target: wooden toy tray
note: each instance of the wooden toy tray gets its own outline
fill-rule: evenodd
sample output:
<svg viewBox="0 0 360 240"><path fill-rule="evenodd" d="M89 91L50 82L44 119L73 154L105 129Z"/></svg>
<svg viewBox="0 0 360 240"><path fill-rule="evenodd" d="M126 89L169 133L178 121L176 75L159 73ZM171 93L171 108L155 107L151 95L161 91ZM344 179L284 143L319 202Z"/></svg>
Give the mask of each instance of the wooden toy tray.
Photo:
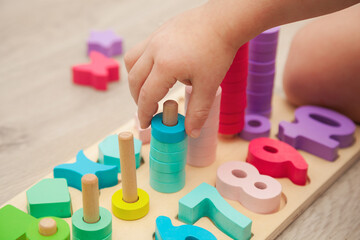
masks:
<svg viewBox="0 0 360 240"><path fill-rule="evenodd" d="M304 186L294 185L289 179L283 178L279 180L283 188L281 208L278 212L271 214L258 214L250 211L243 207L239 202L227 200L234 208L252 220L252 239L273 239L277 236L293 221L360 157L360 127L357 126L355 134L357 141L350 147L339 150L339 158L334 162L329 162L303 151L299 151L308 163L308 183ZM219 139L216 162L209 167L201 168L186 166L186 185L181 191L171 194L158 193L149 186L149 144L143 145L142 154L144 161L137 171L137 177L138 187L143 189L150 195L150 210L147 216L137 221L123 221L113 216L113 240L124 239L152 239L155 228L155 219L160 215L169 216L175 226L182 224L177 218L178 210L178 200L204 181L214 186L216 177L216 170L223 163L229 161L245 161L249 142L237 138L230 140ZM294 117L294 108L283 99L274 95L273 103L271 138L276 138L280 121L292 121ZM121 187L121 183L111 188L102 189L100 193L100 205L111 211L111 198L113 193ZM194 224L210 231L220 240L231 239L215 227L208 218L203 218ZM6 203L14 206L26 212L26 191L24 191ZM70 191L72 202L72 211L74 212L82 207L81 191L70 187ZM90 160L96 161L98 156L98 144L103 139L83 151ZM184 108L184 89L174 93L171 98L178 100L180 113ZM121 131L132 130L135 134L134 121L130 121L112 133L117 133ZM52 178L54 174L50 173L43 178ZM66 221L71 225L71 217ZM75 157L69 161L75 162Z"/></svg>

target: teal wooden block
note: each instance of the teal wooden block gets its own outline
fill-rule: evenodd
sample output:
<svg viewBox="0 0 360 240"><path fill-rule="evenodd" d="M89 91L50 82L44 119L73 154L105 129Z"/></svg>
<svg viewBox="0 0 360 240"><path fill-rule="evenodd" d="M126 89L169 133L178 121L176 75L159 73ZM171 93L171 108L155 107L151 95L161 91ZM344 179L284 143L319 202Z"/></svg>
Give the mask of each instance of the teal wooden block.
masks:
<svg viewBox="0 0 360 240"><path fill-rule="evenodd" d="M156 222L155 239L158 240L194 240L216 240L216 237L210 232L203 228L197 226L189 225L183 225L176 227L172 225L170 218L164 216L160 216L156 218Z"/></svg>
<svg viewBox="0 0 360 240"><path fill-rule="evenodd" d="M161 162L170 163L186 162L187 150L187 149L177 152L163 152L158 150L154 147L151 144L150 149L150 155L152 158L157 160Z"/></svg>
<svg viewBox="0 0 360 240"><path fill-rule="evenodd" d="M252 220L245 216L239 212L226 202L214 187L206 183L202 183L188 194L179 200L179 210L178 219L188 224L193 224L201 218L204 217L209 217L218 228L230 237L236 240L246 240L251 238L251 230Z"/></svg>
<svg viewBox="0 0 360 240"><path fill-rule="evenodd" d="M99 154L98 159L99 163L107 165L114 165L116 166L119 173L121 172L120 164L119 147L118 136L116 135L111 135L107 137L98 145L99 150ZM136 167L137 169L140 165L141 159L141 154L142 142L134 137L134 149L135 155Z"/></svg>
<svg viewBox="0 0 360 240"><path fill-rule="evenodd" d="M164 152L170 153L175 152L180 152L184 150L186 151L188 142L187 137L182 141L175 143L165 143L161 142L152 136L151 137L150 145L159 151Z"/></svg>
<svg viewBox="0 0 360 240"><path fill-rule="evenodd" d="M36 218L22 211L11 205L6 205L0 209L0 240L26 240L26 232L29 226L32 222L36 221Z"/></svg>
<svg viewBox="0 0 360 240"><path fill-rule="evenodd" d="M54 234L50 236L44 236L40 234L39 229L39 223L41 219L37 219L37 220L32 222L27 230L26 234L27 240L70 240L70 228L68 224L65 220L58 218L54 217L50 217L55 220L57 227L57 232Z"/></svg>
<svg viewBox="0 0 360 240"><path fill-rule="evenodd" d="M180 191L185 185L185 179L181 180L177 182L171 183L166 183L160 182L152 178L150 178L150 184L153 189L159 192L164 193L174 193Z"/></svg>
<svg viewBox="0 0 360 240"><path fill-rule="evenodd" d="M151 169L154 169L159 172L166 173L171 173L178 172L184 169L186 164L186 162L185 160L183 161L171 163L162 162L155 159L150 155L149 164Z"/></svg>
<svg viewBox="0 0 360 240"><path fill-rule="evenodd" d="M118 172L116 166L109 166L97 163L90 160L84 155L83 150L80 150L77 155L75 163L62 164L55 167L53 171L54 173L54 178L65 178L69 186L73 187L81 191L81 180L82 176L90 173L96 175L99 181L99 189L115 186L118 182Z"/></svg>
<svg viewBox="0 0 360 240"><path fill-rule="evenodd" d="M150 168L149 170L150 174L150 178L152 178L157 181L164 183L172 183L180 181L185 181L185 169L183 169L180 171L179 172L167 173L160 172L154 169Z"/></svg>
<svg viewBox="0 0 360 240"><path fill-rule="evenodd" d="M34 217L39 218L49 216L64 218L71 217L71 201L67 183L66 179L60 178L56 179L44 179L37 183L28 190L26 191L27 201L27 205L28 213Z"/></svg>

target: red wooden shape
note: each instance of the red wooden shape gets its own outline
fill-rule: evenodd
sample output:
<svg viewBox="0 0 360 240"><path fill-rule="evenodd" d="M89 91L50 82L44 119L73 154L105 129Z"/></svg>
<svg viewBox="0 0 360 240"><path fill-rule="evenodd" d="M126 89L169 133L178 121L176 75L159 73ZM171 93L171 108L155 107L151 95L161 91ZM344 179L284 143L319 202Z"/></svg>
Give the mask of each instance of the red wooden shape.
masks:
<svg viewBox="0 0 360 240"><path fill-rule="evenodd" d="M258 138L251 141L249 145L248 152L247 161L253 165L258 169L260 173L271 176L275 178L288 177L294 184L301 185L306 185L308 164L305 160L295 148L284 142L278 140L267 138Z"/></svg>
<svg viewBox="0 0 360 240"><path fill-rule="evenodd" d="M109 58L98 52L92 51L90 54L91 63L85 64L76 65L72 67L73 81L75 84L92 86L98 90L107 90L107 83L110 82L119 80L119 66L118 62L113 59Z"/></svg>

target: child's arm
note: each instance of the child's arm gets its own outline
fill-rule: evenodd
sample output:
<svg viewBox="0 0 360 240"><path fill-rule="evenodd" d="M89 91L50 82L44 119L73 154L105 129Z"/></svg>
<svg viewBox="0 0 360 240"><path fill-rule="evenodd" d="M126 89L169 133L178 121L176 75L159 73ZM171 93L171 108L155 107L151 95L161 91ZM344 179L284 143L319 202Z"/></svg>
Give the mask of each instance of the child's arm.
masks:
<svg viewBox="0 0 360 240"><path fill-rule="evenodd" d="M200 135L200 130L206 119L217 89L226 73L238 48L247 41L269 28L287 23L325 14L345 8L359 2L359 0L211 0L202 6L185 12L170 20L142 42L126 54L125 62L129 75L129 84L131 93L138 106L138 114L142 128L148 127L153 115L157 111L158 103L167 93L172 86L178 81L193 86L193 93L189 103L185 125L188 134L193 137Z"/></svg>

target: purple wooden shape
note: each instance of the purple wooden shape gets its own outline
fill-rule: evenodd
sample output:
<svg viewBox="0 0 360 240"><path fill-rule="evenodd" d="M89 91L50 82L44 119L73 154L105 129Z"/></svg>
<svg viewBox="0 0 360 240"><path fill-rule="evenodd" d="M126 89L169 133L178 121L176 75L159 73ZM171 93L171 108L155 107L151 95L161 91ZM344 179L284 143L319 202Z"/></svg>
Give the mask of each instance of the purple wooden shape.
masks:
<svg viewBox="0 0 360 240"><path fill-rule="evenodd" d="M330 161L334 161L338 156L337 149L350 146L354 141L355 124L350 119L343 115L332 110L315 106L302 106L295 110L295 121L291 123L283 121L279 123L279 129L278 138L294 147L294 148L303 150Z"/></svg>
<svg viewBox="0 0 360 240"><path fill-rule="evenodd" d="M245 125L243 131L238 135L245 140L250 141L256 138L263 137L269 137L270 133L270 122L268 118L264 117L265 116L247 114L246 116L245 114Z"/></svg>
<svg viewBox="0 0 360 240"><path fill-rule="evenodd" d="M267 118L270 118L272 110L271 105L267 110L261 111L254 110L250 109L247 108L246 110L246 114L254 114L263 116Z"/></svg>
<svg viewBox="0 0 360 240"><path fill-rule="evenodd" d="M268 62L258 62L250 60L249 59L248 70L251 72L258 73L262 73L275 72L275 60Z"/></svg>
<svg viewBox="0 0 360 240"><path fill-rule="evenodd" d="M87 43L88 45L88 55L89 55L91 51L96 51L101 53L108 57L110 57L122 54L123 50L122 47L123 43L123 39L115 34L112 30L107 30L105 31L92 31L89 38Z"/></svg>
<svg viewBox="0 0 360 240"><path fill-rule="evenodd" d="M276 41L278 39L278 35L279 33L280 27L276 27L269 29L260 34L252 40L251 41L263 42L267 42Z"/></svg>

